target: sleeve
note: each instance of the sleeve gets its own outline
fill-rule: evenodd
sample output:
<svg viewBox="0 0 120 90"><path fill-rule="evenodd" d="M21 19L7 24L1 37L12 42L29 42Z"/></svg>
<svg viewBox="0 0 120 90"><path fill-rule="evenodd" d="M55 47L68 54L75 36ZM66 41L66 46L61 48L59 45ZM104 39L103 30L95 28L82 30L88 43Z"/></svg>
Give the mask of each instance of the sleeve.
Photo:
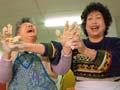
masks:
<svg viewBox="0 0 120 90"><path fill-rule="evenodd" d="M66 56L63 51L62 49L61 53L61 57L59 63L56 65L52 65L53 70L58 74L64 74L70 69L71 65L72 53L71 54Z"/></svg>
<svg viewBox="0 0 120 90"><path fill-rule="evenodd" d="M12 61L9 61L5 59L2 57L0 59L0 82L3 83L8 82L12 77Z"/></svg>
<svg viewBox="0 0 120 90"><path fill-rule="evenodd" d="M116 77L116 75L119 76L120 76L120 39L116 39L118 40L114 40L114 42L113 42L109 51L111 55L111 63L109 71L109 73L112 77L113 76L115 75Z"/></svg>
<svg viewBox="0 0 120 90"><path fill-rule="evenodd" d="M61 54L62 46L59 42L53 41L50 42L52 43L43 43L45 46L45 54L44 52L43 56L47 56L50 60L51 64L56 65L59 63L60 58Z"/></svg>
<svg viewBox="0 0 120 90"><path fill-rule="evenodd" d="M52 58L53 54L53 48L51 43L42 43L45 47L45 51L43 55L41 56L46 56L50 58Z"/></svg>

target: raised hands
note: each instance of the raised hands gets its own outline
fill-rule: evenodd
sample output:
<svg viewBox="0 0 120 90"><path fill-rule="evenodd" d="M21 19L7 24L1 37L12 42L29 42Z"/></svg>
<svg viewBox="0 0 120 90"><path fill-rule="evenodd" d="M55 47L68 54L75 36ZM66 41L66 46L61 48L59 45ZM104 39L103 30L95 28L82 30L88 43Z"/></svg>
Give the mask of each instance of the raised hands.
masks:
<svg viewBox="0 0 120 90"><path fill-rule="evenodd" d="M85 46L84 45L81 39L81 38L80 34L81 35L80 25L75 22L71 25L70 26L68 22L66 22L66 25L65 23L63 34L59 33L61 32L59 31L58 30L56 34L60 40L61 44L62 42L63 47L64 48L62 49L67 48L68 51L69 49L69 53L71 48L71 50L76 49L81 49Z"/></svg>
<svg viewBox="0 0 120 90"><path fill-rule="evenodd" d="M17 45L20 41L20 36L13 37L12 34L13 34L12 31L12 25L8 24L8 25L3 27L2 32L0 36L0 39L1 45L3 49L3 51L7 52L11 52L13 50L17 50L17 46L16 43Z"/></svg>
<svg viewBox="0 0 120 90"><path fill-rule="evenodd" d="M79 36L79 27L77 23L72 23L74 24L70 25L69 24L67 21L66 24L65 23L63 34L61 34L58 30L56 34L60 40L63 46L70 47L71 47L71 44L67 42L70 42L73 37L73 36L78 34Z"/></svg>

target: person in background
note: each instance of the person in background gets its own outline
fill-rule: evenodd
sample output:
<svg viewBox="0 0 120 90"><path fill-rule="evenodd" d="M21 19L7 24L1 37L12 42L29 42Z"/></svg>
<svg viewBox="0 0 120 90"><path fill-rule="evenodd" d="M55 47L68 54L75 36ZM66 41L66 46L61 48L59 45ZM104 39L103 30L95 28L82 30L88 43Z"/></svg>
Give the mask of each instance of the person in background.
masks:
<svg viewBox="0 0 120 90"><path fill-rule="evenodd" d="M70 58L69 60L71 63L71 67L76 79L75 90L120 90L120 38L116 37L107 37L106 35L108 34L108 30L112 22L112 17L108 8L99 2L91 2L83 11L81 17L82 21L82 25L81 26L83 30L85 35L86 35L86 39L82 39L78 36L80 35L70 35L70 33L66 33L71 39L67 39L63 37L61 41L64 41L62 42L61 42L63 46L62 52L65 53L62 55L66 55L66 52L70 51L69 52L69 54L67 53L67 56L72 56L72 61ZM69 67L69 65L70 63L66 63L62 66L61 67L61 71L55 71L58 73L66 72L64 68L64 71L62 68ZM68 44L64 44L65 42L64 43L65 40L69 41L71 40L72 42L71 46ZM70 27L70 25L66 26L69 27ZM68 49L63 49L66 48Z"/></svg>

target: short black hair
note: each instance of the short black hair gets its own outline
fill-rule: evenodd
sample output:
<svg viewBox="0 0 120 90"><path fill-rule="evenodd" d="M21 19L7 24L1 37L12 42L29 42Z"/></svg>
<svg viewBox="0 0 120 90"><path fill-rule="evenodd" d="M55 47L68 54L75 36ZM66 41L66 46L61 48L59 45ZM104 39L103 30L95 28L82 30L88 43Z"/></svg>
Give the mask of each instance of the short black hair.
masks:
<svg viewBox="0 0 120 90"><path fill-rule="evenodd" d="M82 23L81 25L83 29L85 35L88 36L86 29L86 24L87 16L93 11L97 11L101 12L101 13L103 16L106 27L105 30L104 35L107 35L108 31L109 28L112 22L112 17L108 8L99 2L91 2L83 11L81 15Z"/></svg>
<svg viewBox="0 0 120 90"><path fill-rule="evenodd" d="M19 30L20 26L24 23L33 23L30 17L25 17L21 18L16 24L15 35L16 36Z"/></svg>

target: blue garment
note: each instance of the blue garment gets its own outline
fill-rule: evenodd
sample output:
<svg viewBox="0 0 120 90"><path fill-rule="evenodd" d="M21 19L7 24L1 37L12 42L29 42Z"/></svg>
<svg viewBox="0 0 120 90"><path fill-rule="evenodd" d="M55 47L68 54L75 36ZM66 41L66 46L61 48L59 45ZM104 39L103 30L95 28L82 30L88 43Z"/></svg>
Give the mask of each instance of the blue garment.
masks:
<svg viewBox="0 0 120 90"><path fill-rule="evenodd" d="M9 83L8 89L11 90L57 90L56 84L55 83L50 77L44 67L40 59L40 57L35 54L26 52L23 53L19 54L21 55L18 55L14 63L13 68L13 77L11 81Z"/></svg>
<svg viewBox="0 0 120 90"><path fill-rule="evenodd" d="M50 60L51 64L56 65L59 63L60 58L61 54L62 46L60 42L52 41L50 42L52 43L43 43L45 47L45 54L44 52L43 56L48 56ZM55 49L54 57L53 54L53 45Z"/></svg>
<svg viewBox="0 0 120 90"><path fill-rule="evenodd" d="M73 51L72 55L73 53L72 59L73 57L71 69L73 70L75 76L81 77L92 78L102 79L106 78L119 77L120 75L120 38L110 37L104 37L103 40L97 43L90 42L90 40L88 39L84 39L83 41L86 47L93 49L95 49L97 52L96 58L94 60L90 60L86 59L83 57L82 56L78 51L79 50L73 50ZM99 67L102 66L101 69L98 69L98 67ZM118 79L119 80L114 80L116 81L120 80Z"/></svg>
<svg viewBox="0 0 120 90"><path fill-rule="evenodd" d="M84 41L85 45L89 48L91 48L97 50L103 50L108 51L111 55L111 65L109 66L109 70L107 72L107 77L111 77L120 76L120 38L114 37L104 37L104 38L101 42L97 43L93 43L88 40L89 39L85 40Z"/></svg>

